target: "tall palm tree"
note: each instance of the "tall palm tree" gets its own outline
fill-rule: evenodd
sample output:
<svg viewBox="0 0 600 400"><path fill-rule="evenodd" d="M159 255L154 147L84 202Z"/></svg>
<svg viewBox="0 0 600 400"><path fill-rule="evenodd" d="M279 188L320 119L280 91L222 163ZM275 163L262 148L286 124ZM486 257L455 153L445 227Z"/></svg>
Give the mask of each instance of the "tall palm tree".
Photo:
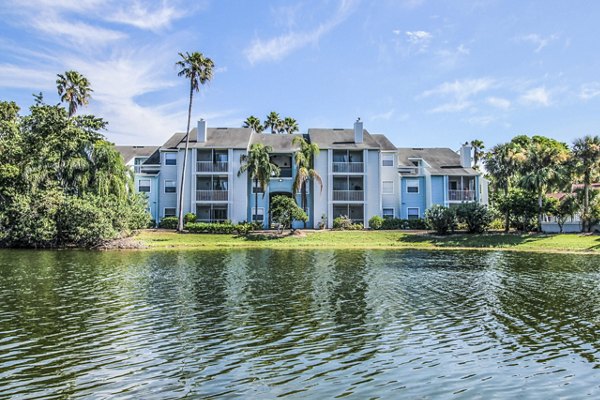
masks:
<svg viewBox="0 0 600 400"><path fill-rule="evenodd" d="M551 190L563 184L564 180L568 178L566 164L570 156L570 152L566 145L555 140L539 136L534 136L529 145L525 150L526 159L521 163L521 186L525 189L534 191L538 197L538 232L541 232L543 215L543 200L545 195Z"/></svg>
<svg viewBox="0 0 600 400"><path fill-rule="evenodd" d="M582 231L591 231L591 226L589 217L590 195L590 188L594 180L600 176L600 136L588 136L582 138L576 139L573 146L573 168L575 172L580 178L584 185L583 217L582 220L583 224Z"/></svg>
<svg viewBox="0 0 600 400"><path fill-rule="evenodd" d="M205 84L211 80L213 76L214 63L211 59L206 57L201 52L194 52L192 54L186 53L178 53L181 58L176 64L179 69L178 76L182 76L190 80L190 85L189 100L185 149L183 161L178 206L179 211L178 218L178 226L177 230L181 232L184 228L183 219L183 204L186 167L189 147L190 125L193 97L194 92L199 92L200 86Z"/></svg>
<svg viewBox="0 0 600 400"><path fill-rule="evenodd" d="M260 119L252 115L251 115L244 121L243 126L245 128L251 128L255 133L259 134L263 133L264 127L261 123Z"/></svg>
<svg viewBox="0 0 600 400"><path fill-rule="evenodd" d="M260 186L264 199L267 185L269 184L271 177L279 175L280 171L279 167L270 161L270 154L272 150L271 146L266 146L261 143L255 143L250 148L248 155L243 155L241 161L242 164L237 175L239 176L247 171L250 177L254 182L253 188L255 196L255 206L254 219L258 214L258 187Z"/></svg>
<svg viewBox="0 0 600 400"><path fill-rule="evenodd" d="M480 160L484 157L485 153L483 150L485 148L484 144L482 140L475 139L470 142L470 144L473 150L473 167L477 170L479 166L478 164Z"/></svg>
<svg viewBox="0 0 600 400"><path fill-rule="evenodd" d="M270 128L271 130L271 134L274 134L279 131L279 130L281 126L281 119L278 113L277 113L273 111L268 114L266 119L265 122L265 128Z"/></svg>
<svg viewBox="0 0 600 400"><path fill-rule="evenodd" d="M302 136L296 136L292 141L292 145L299 145L299 149L295 152L294 156L296 167L296 174L292 188L294 198L299 191L301 194L301 206L306 214L307 209L307 184L312 180L316 181L320 186L321 192L323 188L323 182L321 177L315 169L314 171L314 159L319 153L319 146L315 143L308 143ZM304 223L304 228L306 228L306 220Z"/></svg>
<svg viewBox="0 0 600 400"><path fill-rule="evenodd" d="M517 167L518 163L516 155L518 154L520 148L513 142L495 145L485 156L484 162L486 170L491 177L496 190L503 189L505 196L508 196L512 182L517 172ZM510 227L510 211L506 209L505 218L505 232L508 232Z"/></svg>
<svg viewBox="0 0 600 400"><path fill-rule="evenodd" d="M68 113L69 117L73 116L76 112L79 106L87 105L93 91L90 87L89 81L77 71L70 70L65 72L65 74L57 74L57 81L56 79L57 90L62 102L68 103Z"/></svg>
<svg viewBox="0 0 600 400"><path fill-rule="evenodd" d="M298 131L299 129L297 121L293 118L289 117L285 117L283 121L283 131L288 134L292 134Z"/></svg>

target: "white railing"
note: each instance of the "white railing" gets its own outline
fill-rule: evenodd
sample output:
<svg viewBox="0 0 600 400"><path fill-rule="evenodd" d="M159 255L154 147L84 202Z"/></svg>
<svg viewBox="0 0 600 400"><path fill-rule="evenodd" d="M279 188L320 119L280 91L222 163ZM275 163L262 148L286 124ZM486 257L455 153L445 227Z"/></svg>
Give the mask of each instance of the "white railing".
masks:
<svg viewBox="0 0 600 400"><path fill-rule="evenodd" d="M196 190L196 201L228 201L228 190Z"/></svg>
<svg viewBox="0 0 600 400"><path fill-rule="evenodd" d="M449 190L448 193L448 200L451 201L474 201L475 199L475 191L471 190Z"/></svg>
<svg viewBox="0 0 600 400"><path fill-rule="evenodd" d="M358 190L333 190L333 201L364 201L364 191Z"/></svg>
<svg viewBox="0 0 600 400"><path fill-rule="evenodd" d="M224 161L217 162L207 161L197 161L197 172L205 172L209 173L216 172L228 172L228 162Z"/></svg>
<svg viewBox="0 0 600 400"><path fill-rule="evenodd" d="M137 173L143 173L151 171L154 172L158 171L160 169L160 165L153 165L147 164L141 165L143 164L137 164L139 165L134 165L134 172Z"/></svg>
<svg viewBox="0 0 600 400"><path fill-rule="evenodd" d="M364 162L333 162L333 173L360 173L364 172Z"/></svg>

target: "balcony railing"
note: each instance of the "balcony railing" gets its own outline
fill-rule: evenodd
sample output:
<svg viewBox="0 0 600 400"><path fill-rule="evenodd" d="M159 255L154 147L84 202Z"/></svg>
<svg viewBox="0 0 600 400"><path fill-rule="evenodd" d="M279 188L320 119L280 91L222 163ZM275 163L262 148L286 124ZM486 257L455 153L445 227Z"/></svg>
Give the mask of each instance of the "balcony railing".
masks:
<svg viewBox="0 0 600 400"><path fill-rule="evenodd" d="M228 190L196 190L196 201L228 201Z"/></svg>
<svg viewBox="0 0 600 400"><path fill-rule="evenodd" d="M364 162L333 162L333 173L360 173L364 172Z"/></svg>
<svg viewBox="0 0 600 400"><path fill-rule="evenodd" d="M364 201L364 191L360 190L333 190L333 201Z"/></svg>
<svg viewBox="0 0 600 400"><path fill-rule="evenodd" d="M451 201L474 201L475 199L475 191L471 190L449 190L448 193L448 200Z"/></svg>
<svg viewBox="0 0 600 400"><path fill-rule="evenodd" d="M226 161L212 162L214 161L197 161L197 172L211 173L215 173L228 172L228 162Z"/></svg>
<svg viewBox="0 0 600 400"><path fill-rule="evenodd" d="M159 170L160 169L160 165L138 164L139 165L134 165L134 172L137 173L155 172Z"/></svg>

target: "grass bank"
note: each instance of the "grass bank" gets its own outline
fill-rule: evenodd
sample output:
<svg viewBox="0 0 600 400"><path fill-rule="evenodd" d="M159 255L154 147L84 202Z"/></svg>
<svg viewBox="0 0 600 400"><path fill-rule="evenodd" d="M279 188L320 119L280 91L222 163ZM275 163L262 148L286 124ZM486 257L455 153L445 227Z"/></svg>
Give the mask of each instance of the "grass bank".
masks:
<svg viewBox="0 0 600 400"><path fill-rule="evenodd" d="M320 248L335 249L490 249L520 251L564 252L600 254L600 235L560 234L552 235L491 233L478 235L457 234L442 237L423 233L410 233L398 231L305 231L298 235L292 235L275 239L267 239L258 235L247 237L239 237L232 235L200 234L178 234L172 231L160 230L144 230L136 237L147 249L204 249L237 248L316 249Z"/></svg>

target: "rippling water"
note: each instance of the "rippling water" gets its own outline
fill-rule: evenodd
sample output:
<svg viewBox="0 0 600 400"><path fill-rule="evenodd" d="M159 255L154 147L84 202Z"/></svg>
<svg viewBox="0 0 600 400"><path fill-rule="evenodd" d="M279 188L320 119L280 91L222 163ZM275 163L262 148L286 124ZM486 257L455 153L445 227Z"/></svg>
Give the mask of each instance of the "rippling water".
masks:
<svg viewBox="0 0 600 400"><path fill-rule="evenodd" d="M300 251L245 250L205 252L48 252L0 251L0 398L123 398L148 399L221 397L226 398L454 398L513 398L600 397L600 263L597 256L552 255L488 252Z"/></svg>

